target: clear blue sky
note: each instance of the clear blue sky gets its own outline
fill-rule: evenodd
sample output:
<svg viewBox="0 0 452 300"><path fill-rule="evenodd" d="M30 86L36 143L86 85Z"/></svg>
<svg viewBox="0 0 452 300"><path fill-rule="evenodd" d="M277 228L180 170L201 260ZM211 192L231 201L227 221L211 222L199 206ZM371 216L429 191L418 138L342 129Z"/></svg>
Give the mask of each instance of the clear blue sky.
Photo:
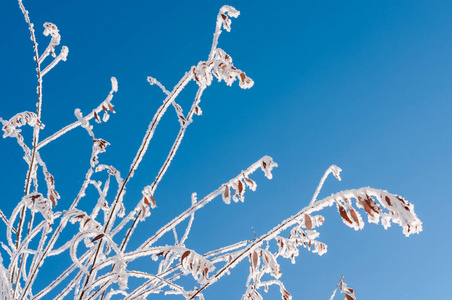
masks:
<svg viewBox="0 0 452 300"><path fill-rule="evenodd" d="M359 299L447 299L452 278L450 215L452 210L451 187L452 1L228 1L84 1L25 1L37 31L41 52L49 40L41 35L43 22L53 22L59 27L63 44L69 47L69 58L45 76L42 120L46 126L40 135L43 139L74 120L74 109L79 108L86 114L103 100L110 91L110 76L118 78L119 90L113 101L117 113L106 123L93 125L96 135L112 143L100 160L126 173L150 121L165 97L160 90L146 82L146 76L156 77L170 90L190 68L208 57L218 9L225 3L236 7L242 14L233 21L231 33L223 32L218 45L233 57L234 63L255 81L254 88L246 90L216 82L204 92L201 105L204 114L190 125L178 153L155 195L158 207L146 224L142 224L138 233L143 239L189 206L192 191L201 198L267 153L279 164L271 181L256 172L257 192L246 192L245 202L226 206L219 198L196 216L188 246L203 252L237 241L255 238L251 227L261 235L308 204L321 177L330 164L336 164L343 169L342 182L328 178L320 197L342 190L367 186L384 189L404 197L415 205L415 209L425 228L421 234L406 238L397 224L385 231L382 226L367 223L363 231L356 232L344 225L334 207L324 210L325 223L320 229L320 239L329 246L327 254L321 257L301 249L295 266L288 261L282 263L283 281L295 299L328 299L341 276L354 288ZM0 4L0 117L7 119L24 110L35 111L35 66L27 27L16 1L8 0ZM41 153L56 181L56 186L62 197L59 205L67 205L77 192L89 164L91 138L79 128L44 148ZM152 182L178 130L178 123L174 113L170 111L160 125L150 149L127 189L126 202L135 204L144 186ZM27 169L20 149L12 139L0 140L0 207L8 216L23 194L24 177ZM245 290L248 262L243 262L233 273L205 291L206 299L239 299ZM179 102L187 111L197 86L193 83L182 93ZM275 287L264 299L280 299L279 292ZM31 137L28 128L23 135Z"/></svg>

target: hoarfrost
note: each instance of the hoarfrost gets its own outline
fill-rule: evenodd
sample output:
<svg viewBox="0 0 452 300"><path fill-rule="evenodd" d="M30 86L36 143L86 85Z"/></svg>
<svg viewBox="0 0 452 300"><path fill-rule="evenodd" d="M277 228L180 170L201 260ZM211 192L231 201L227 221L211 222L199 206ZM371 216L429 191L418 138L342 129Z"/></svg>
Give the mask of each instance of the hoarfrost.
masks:
<svg viewBox="0 0 452 300"><path fill-rule="evenodd" d="M365 223L359 211L363 209L369 223L381 223L386 228L395 223L401 226L406 236L422 231L422 223L415 214L413 205L400 196L381 190L367 187L340 192L318 201L317 197L327 177L331 172L339 181L341 169L335 165L330 166L322 177L309 205L260 236L221 247L202 254L185 246L198 210L221 196L225 204L244 202L246 190L256 191L257 184L250 176L259 168L269 180L273 177L272 171L277 165L270 156L265 156L199 200L196 193L192 195L187 209L164 225L140 245L129 242L139 224L151 215L150 210L157 207L154 196L159 184L169 167L194 116L202 114L200 103L204 90L213 83L213 77L229 86L238 80L239 88L246 89L252 87L255 82L234 65L232 57L224 50L217 47L222 30L231 31L231 18L239 17L239 11L230 6L224 5L218 13L214 36L208 58L191 67L170 91L154 77L146 78L151 85L157 85L164 93L165 99L150 122L146 133L125 177L114 166L102 164L98 155L107 151L108 142L95 136L91 120L100 123L108 121L111 113L115 113L112 102L113 94L118 91L118 83L115 77L111 77L111 89L106 98L85 117L79 108L74 111L77 120L39 142L39 135L44 126L41 120L43 76L53 69L61 60L66 61L69 49L63 45L59 54L55 52L61 41L61 35L56 25L48 22L44 24L44 36L51 36L47 48L39 55L33 24L21 0L19 6L29 27L37 67L38 89L37 113L25 111L17 114L7 121L0 118L4 137L15 137L25 154L24 158L29 168L26 178L25 193L8 219L1 210L0 216L6 225L6 243L0 243L11 261L7 269L0 254L0 298L8 300L17 299L42 299L52 292L58 300L72 294L79 299L109 299L117 294L126 299L146 299L150 294L181 295L188 299L204 299L202 291L230 272L239 262L249 259L250 271L242 299L263 300L258 290L262 288L266 291L273 285L278 286L283 300L293 299L281 281L282 273L278 259L285 258L294 263L302 248L321 255L327 252L327 245L318 240L320 233L317 229L324 223L324 217L315 213L335 204L339 215L346 225L356 230L362 229ZM55 179L40 156L40 149L79 126L87 131L93 142L89 167L78 193L71 203L61 200L55 186ZM136 199L135 207L129 208L130 203L123 202L127 186L147 151L159 122L170 106L174 107L180 127L178 134L154 181L144 187L140 199ZM51 283L40 291L36 291L33 286L42 265L47 262L47 258L56 255L69 255L73 264L55 277ZM189 111L184 112L176 101L180 93L193 80L198 88ZM138 271L130 268L141 264L129 264L143 258L152 259L158 266L154 270ZM27 145L19 129L26 124L33 128L32 146ZM347 287L342 278L338 285L349 300L355 298L353 289ZM197 282L194 287L185 288L181 278L190 274ZM69 224L78 225L78 234L60 235ZM38 185L37 171L41 167L48 192ZM172 245L157 245L166 234L172 234L174 241ZM90 200L92 210L82 210L78 206L81 200ZM88 187L94 189L98 196L94 202L87 192ZM112 197L110 189L112 178L119 187ZM43 69L42 64L50 54L54 59ZM129 289L129 282L140 278L140 284L130 284L134 289ZM35 222L35 217L43 218L42 222Z"/></svg>

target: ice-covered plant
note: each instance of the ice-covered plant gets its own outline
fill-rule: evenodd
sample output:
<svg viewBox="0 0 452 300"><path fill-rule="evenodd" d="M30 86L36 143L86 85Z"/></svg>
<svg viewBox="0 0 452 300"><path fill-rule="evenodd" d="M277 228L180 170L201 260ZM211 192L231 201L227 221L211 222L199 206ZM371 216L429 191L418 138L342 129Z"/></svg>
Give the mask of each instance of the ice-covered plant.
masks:
<svg viewBox="0 0 452 300"><path fill-rule="evenodd" d="M229 272L242 261L250 262L249 274L242 299L262 299L261 290L267 291L273 285L278 287L284 300L292 298L281 280L280 260L286 258L294 262L301 248L323 255L328 247L319 240L318 229L325 219L317 212L334 205L344 223L355 230L363 229L366 219L372 223L380 223L386 228L395 223L401 226L406 236L422 231L422 223L415 215L413 205L401 197L383 190L367 187L339 192L321 200L317 199L326 177L332 173L339 181L341 169L333 164L324 174L309 205L285 220L266 233L252 240L245 240L204 253L185 246L196 212L218 197L226 204L244 201L246 190L255 191L257 184L252 178L253 173L260 169L268 179L272 179L272 171L277 165L271 157L265 155L235 177L219 185L217 189L200 199L193 193L190 207L158 230L138 247L127 247L140 223L149 217L158 202L154 195L180 145L186 131L196 115L201 116L200 102L204 91L216 79L230 86L237 82L242 89L252 88L253 82L246 73L234 65L231 56L217 44L223 30L231 31L231 19L239 16L239 11L230 6L223 6L218 13L212 46L205 61L201 61L187 71L175 86L169 90L155 78L148 76L148 82L159 87L166 97L153 117L129 170L122 174L114 166L102 164L100 155L106 151L109 143L96 135L90 122L106 122L114 111L112 102L114 93L118 91L118 81L111 77L111 89L106 98L87 114L76 108L74 122L41 140L40 135L46 121L41 118L43 96L42 85L44 76L68 56L68 48L60 45L61 37L57 26L51 23L44 23L44 35L51 38L44 52L39 53L34 27L21 0L19 4L30 31L38 80L36 112L23 111L2 122L3 137L15 138L24 153L24 159L28 167L23 198L17 200L17 204L11 214L0 212L5 228L0 259L0 299L40 299L55 295L53 299L62 299L72 295L75 299L145 299L151 294L177 294L189 299L203 299L203 291ZM40 155L40 150L70 131L81 126L92 138L90 167L75 199L62 199L57 191L58 184ZM180 125L179 132L154 181L143 188L141 199L124 199L126 187L140 165L162 117L173 106ZM50 256L69 255L72 263L62 274L45 274L54 280L42 290L33 289L36 278L41 275L40 268ZM185 113L176 101L180 92L191 82L197 85L197 92L189 111ZM88 201L86 192L89 186L97 191L97 199L88 199L92 203L96 203L90 212L78 208L80 201ZM345 284L342 277L338 286L347 299L355 299L354 291ZM140 268L131 262L150 257L156 264ZM32 141L25 141L20 128L29 125L33 130ZM172 244L166 246L160 241L167 235L174 235ZM65 228L78 227L76 234L62 234ZM193 277L196 283L192 287L180 278ZM109 193L111 185L119 187L113 196ZM104 175L103 180L94 180L95 173ZM41 177L46 185L37 185ZM177 235L178 230L184 232L182 236Z"/></svg>

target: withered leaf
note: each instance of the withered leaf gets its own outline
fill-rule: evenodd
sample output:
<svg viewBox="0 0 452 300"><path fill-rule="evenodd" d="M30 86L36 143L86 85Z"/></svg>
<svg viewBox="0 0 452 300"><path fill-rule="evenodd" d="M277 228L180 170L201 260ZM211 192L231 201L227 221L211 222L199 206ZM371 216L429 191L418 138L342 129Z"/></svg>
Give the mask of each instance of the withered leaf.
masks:
<svg viewBox="0 0 452 300"><path fill-rule="evenodd" d="M401 197L400 196L396 196L397 199L403 203L406 204L405 200Z"/></svg>
<svg viewBox="0 0 452 300"><path fill-rule="evenodd" d="M361 202L361 204L366 212L367 213L372 217L374 217L374 214L373 216L371 205L370 207L369 202L366 198L365 200Z"/></svg>
<svg viewBox="0 0 452 300"><path fill-rule="evenodd" d="M150 206L150 205L149 201L147 197L144 197L144 203L149 206Z"/></svg>
<svg viewBox="0 0 452 300"><path fill-rule="evenodd" d="M353 223L348 216L346 211L344 207L343 206L338 204L339 211L342 218L351 224Z"/></svg>
<svg viewBox="0 0 452 300"><path fill-rule="evenodd" d="M96 120L96 121L100 123L100 119L96 111L94 111L94 116Z"/></svg>
<svg viewBox="0 0 452 300"><path fill-rule="evenodd" d="M367 197L368 203L372 209L373 210L378 214L380 213L380 209L376 203L374 201L368 194Z"/></svg>
<svg viewBox="0 0 452 300"><path fill-rule="evenodd" d="M244 82L246 77L245 73L243 71L241 74L240 72L240 77L242 82Z"/></svg>
<svg viewBox="0 0 452 300"><path fill-rule="evenodd" d="M243 184L241 180L239 180L238 183L238 194L241 195L243 191Z"/></svg>
<svg viewBox="0 0 452 300"><path fill-rule="evenodd" d="M352 207L350 210L350 213L353 219L356 223L359 227L360 226L359 219L354 209Z"/></svg>
<svg viewBox="0 0 452 300"><path fill-rule="evenodd" d="M185 251L181 257L181 264L183 264L184 259L187 258L191 251L190 250L186 250L188 251Z"/></svg>
<svg viewBox="0 0 452 300"><path fill-rule="evenodd" d="M266 253L262 253L262 256L266 263L270 262L269 261L269 258L267 254Z"/></svg>
<svg viewBox="0 0 452 300"><path fill-rule="evenodd" d="M258 265L258 255L256 251L254 251L252 255L252 265L253 269L257 269Z"/></svg>
<svg viewBox="0 0 452 300"><path fill-rule="evenodd" d="M291 299L291 295L288 291L284 289L283 292L283 299L285 300L289 300Z"/></svg>
<svg viewBox="0 0 452 300"><path fill-rule="evenodd" d="M245 181L251 186L254 186L255 184L255 182L247 177L244 177Z"/></svg>
<svg viewBox="0 0 452 300"><path fill-rule="evenodd" d="M152 194L150 195L151 201L151 205L152 203L151 207L155 207L156 205L156 201Z"/></svg>
<svg viewBox="0 0 452 300"><path fill-rule="evenodd" d="M229 198L229 186L225 185L224 197L225 199Z"/></svg>
<svg viewBox="0 0 452 300"><path fill-rule="evenodd" d="M110 103L107 103L109 109L112 113L116 113L115 112L112 107Z"/></svg>
<svg viewBox="0 0 452 300"><path fill-rule="evenodd" d="M392 204L389 197L387 196L386 195L385 200L388 204L390 206L392 206Z"/></svg>
<svg viewBox="0 0 452 300"><path fill-rule="evenodd" d="M307 214L304 215L305 219L305 226L308 230L312 230L312 222L311 217Z"/></svg>
<svg viewBox="0 0 452 300"><path fill-rule="evenodd" d="M96 241L100 239L104 236L104 234L101 234L97 235L97 236L93 238L92 242L94 243Z"/></svg>
<svg viewBox="0 0 452 300"><path fill-rule="evenodd" d="M49 195L49 199L50 199L54 207L56 206L56 199L54 197L53 193L50 193Z"/></svg>

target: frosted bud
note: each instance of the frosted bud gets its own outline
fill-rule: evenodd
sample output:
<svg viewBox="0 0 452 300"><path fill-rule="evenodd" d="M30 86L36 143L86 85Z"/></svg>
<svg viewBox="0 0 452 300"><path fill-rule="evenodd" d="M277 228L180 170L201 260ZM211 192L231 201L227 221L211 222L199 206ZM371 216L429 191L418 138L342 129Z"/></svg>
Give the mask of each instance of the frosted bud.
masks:
<svg viewBox="0 0 452 300"><path fill-rule="evenodd" d="M67 59L68 54L69 50L68 47L64 46L63 46L60 53L61 60L66 61Z"/></svg>
<svg viewBox="0 0 452 300"><path fill-rule="evenodd" d="M118 83L116 78L115 77L111 77L112 88L113 92L117 92L118 90Z"/></svg>

